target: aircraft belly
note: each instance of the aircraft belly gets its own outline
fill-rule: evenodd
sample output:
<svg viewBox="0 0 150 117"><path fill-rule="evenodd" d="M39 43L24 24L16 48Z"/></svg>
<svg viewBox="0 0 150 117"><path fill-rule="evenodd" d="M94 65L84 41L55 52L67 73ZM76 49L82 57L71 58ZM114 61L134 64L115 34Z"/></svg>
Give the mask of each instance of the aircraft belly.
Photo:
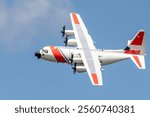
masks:
<svg viewBox="0 0 150 117"><path fill-rule="evenodd" d="M100 61L102 65L106 65L110 64L124 60L129 58L130 57L123 55L125 54L114 54L108 55L110 54L106 55L108 54L104 55L100 57L99 58Z"/></svg>

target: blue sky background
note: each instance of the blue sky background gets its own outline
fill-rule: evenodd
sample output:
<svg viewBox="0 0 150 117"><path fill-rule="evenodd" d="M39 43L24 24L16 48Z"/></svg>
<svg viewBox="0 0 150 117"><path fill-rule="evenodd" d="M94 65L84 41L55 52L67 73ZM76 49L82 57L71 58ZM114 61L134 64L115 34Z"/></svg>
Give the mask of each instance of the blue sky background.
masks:
<svg viewBox="0 0 150 117"><path fill-rule="evenodd" d="M12 0L14 1L6 0L1 0L0 3L0 76L0 99L73 99L144 99L150 99L150 69L149 65L150 37L150 0L127 0L123 1L117 0L110 1L110 0L79 1L63 0ZM70 65L53 63L42 60L38 60L33 54L44 46L51 45L64 45L61 36L60 31L64 23L68 28L72 28L69 15L70 12L76 12L80 14L86 25L93 39L96 43L96 47L102 49L118 49L125 48L127 44L127 40L131 39L139 29L144 29L146 32L147 49L146 64L146 70L139 70L130 59L104 67L105 71L103 71L103 81L104 85L101 87L96 87L92 85L88 76L87 73L78 74L74 75Z"/></svg>

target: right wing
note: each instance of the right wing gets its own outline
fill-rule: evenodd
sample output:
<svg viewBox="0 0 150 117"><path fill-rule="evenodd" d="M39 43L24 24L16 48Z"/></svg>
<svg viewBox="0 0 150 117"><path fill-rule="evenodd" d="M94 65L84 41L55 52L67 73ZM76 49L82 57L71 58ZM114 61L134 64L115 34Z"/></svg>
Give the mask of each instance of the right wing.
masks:
<svg viewBox="0 0 150 117"><path fill-rule="evenodd" d="M73 27L75 37L77 42L77 46L81 51L81 57L83 61L84 65L85 66L89 76L93 85L100 85L104 84L102 82L102 74L100 68L101 68L101 64L100 64L98 56L94 50L96 49L93 43L93 41L86 28L79 14L73 13L70 14Z"/></svg>
<svg viewBox="0 0 150 117"><path fill-rule="evenodd" d="M77 47L79 48L81 48L88 49L86 48L91 49L96 49L93 43L93 41L86 28L85 25L82 20L79 14L73 13L70 14L70 15L73 27L75 37L77 42Z"/></svg>

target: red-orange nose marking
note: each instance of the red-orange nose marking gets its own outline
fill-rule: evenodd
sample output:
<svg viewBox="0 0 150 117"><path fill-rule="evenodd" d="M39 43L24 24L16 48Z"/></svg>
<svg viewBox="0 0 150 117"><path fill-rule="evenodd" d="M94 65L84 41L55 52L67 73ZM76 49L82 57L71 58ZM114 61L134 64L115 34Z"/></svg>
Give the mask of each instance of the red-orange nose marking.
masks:
<svg viewBox="0 0 150 117"><path fill-rule="evenodd" d="M50 46L50 48L54 56L57 61L58 62L67 63L62 54L57 47L53 46Z"/></svg>

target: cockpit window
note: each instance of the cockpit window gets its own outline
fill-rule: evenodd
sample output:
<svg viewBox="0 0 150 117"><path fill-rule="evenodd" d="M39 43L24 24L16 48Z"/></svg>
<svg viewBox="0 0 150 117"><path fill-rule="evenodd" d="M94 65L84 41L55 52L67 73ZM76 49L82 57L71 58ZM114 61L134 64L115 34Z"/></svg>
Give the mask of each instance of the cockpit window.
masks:
<svg viewBox="0 0 150 117"><path fill-rule="evenodd" d="M46 53L48 53L48 50L43 48L42 51Z"/></svg>

